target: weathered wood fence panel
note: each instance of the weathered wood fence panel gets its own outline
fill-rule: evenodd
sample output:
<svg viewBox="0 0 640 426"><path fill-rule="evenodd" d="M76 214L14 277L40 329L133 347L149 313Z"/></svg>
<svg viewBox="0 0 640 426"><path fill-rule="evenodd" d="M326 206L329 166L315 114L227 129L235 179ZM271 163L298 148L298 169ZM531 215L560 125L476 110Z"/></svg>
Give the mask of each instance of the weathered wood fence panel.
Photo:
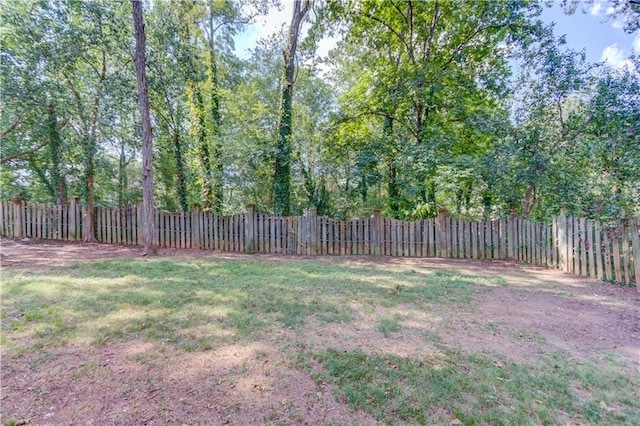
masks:
<svg viewBox="0 0 640 426"><path fill-rule="evenodd" d="M256 253L314 255L362 255L408 257L433 257L512 260L559 269L579 275L638 286L640 282L640 239L638 218L625 218L605 224L562 214L549 223L537 223L514 217L488 221L470 221L448 217L445 211L440 211L437 218L417 221L404 221L382 217L377 209L370 217L345 221L338 221L318 216L312 207L305 215L294 217L277 217L257 212L251 204L243 214L223 215L196 209L190 212L156 212L157 240L160 247L201 249ZM74 199L68 205L56 206L28 204L23 201L0 201L0 234L8 237L80 241L84 239L86 210ZM96 207L95 236L100 243L143 245L141 207L113 208Z"/></svg>

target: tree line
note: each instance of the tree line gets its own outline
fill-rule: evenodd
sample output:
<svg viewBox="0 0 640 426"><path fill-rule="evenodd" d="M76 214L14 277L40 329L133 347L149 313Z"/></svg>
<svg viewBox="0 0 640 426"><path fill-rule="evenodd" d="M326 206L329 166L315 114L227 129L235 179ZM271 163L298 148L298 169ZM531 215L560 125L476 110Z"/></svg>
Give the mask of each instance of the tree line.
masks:
<svg viewBox="0 0 640 426"><path fill-rule="evenodd" d="M215 212L238 212L253 203L258 211L290 216L314 206L319 214L341 219L368 215L377 208L386 216L405 219L435 217L440 208L465 218L490 218L512 214L543 219L555 215L562 209L583 216L605 219L640 213L640 58L631 57L631 65L619 70L587 62L584 53L566 48L563 38L539 19L545 3L505 0L354 1L296 0L291 21L272 37L261 40L244 56L235 49L236 37L279 4L268 0L156 0L144 4L146 39L146 75L154 143L153 161L155 205L169 211L188 210L195 206ZM130 3L104 0L16 0L2 7L0 198L64 204L72 197L80 197L87 205L126 206L142 202L142 133L134 62L135 42ZM631 2L611 2L629 32L637 31L640 12ZM329 37L337 41L326 58L316 54L321 39Z"/></svg>

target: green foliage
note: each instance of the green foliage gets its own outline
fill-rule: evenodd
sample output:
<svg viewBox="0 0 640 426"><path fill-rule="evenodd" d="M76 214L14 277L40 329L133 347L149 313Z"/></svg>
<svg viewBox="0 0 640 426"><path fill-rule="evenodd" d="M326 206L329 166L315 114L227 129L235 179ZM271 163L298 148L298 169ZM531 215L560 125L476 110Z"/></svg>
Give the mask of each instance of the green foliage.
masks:
<svg viewBox="0 0 640 426"><path fill-rule="evenodd" d="M246 59L237 58L233 39L273 5L272 1L238 0L221 2L160 0L147 10L148 71L155 140L156 199L163 210L189 210L193 205L226 213L242 211L246 204L255 204L258 211L275 212L276 158L282 153L290 177L280 181L292 215L314 206L319 214L339 218L368 216L376 208L386 216L415 219L435 216L441 207L460 217L486 218L515 214L545 219L562 209L591 217L607 218L640 214L640 165L638 57L631 59L636 66L618 71L586 63L582 54L568 50L538 19L542 6L539 2L487 1L427 1L404 3L372 1L317 2L308 36L299 43L291 112L291 132L279 149L276 143L281 106L282 54L288 36L283 31L259 42ZM0 196L4 199L16 196L35 202L65 202L72 197L93 198L98 205L133 205L141 199L140 125L137 118L130 5L125 2L63 0L58 2L15 0L2 7L0 82L2 87ZM628 30L637 24L632 8L624 2L611 2L617 16L625 17ZM317 41L329 34L339 40L326 59L316 56ZM568 0L567 11L576 9Z"/></svg>

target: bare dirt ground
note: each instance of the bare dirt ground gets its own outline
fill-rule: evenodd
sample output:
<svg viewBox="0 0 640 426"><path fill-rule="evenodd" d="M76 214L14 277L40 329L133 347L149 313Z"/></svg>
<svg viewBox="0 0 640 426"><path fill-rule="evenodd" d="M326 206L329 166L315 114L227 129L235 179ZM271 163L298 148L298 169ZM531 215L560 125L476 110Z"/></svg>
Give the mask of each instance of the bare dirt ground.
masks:
<svg viewBox="0 0 640 426"><path fill-rule="evenodd" d="M489 262L433 259L363 258L319 259L357 265L384 265L392 270L441 269L482 277L503 277L504 284L482 293L467 307L444 306L435 312L415 312L410 307L398 306L390 313L402 318L402 332L383 338L373 319L382 306L366 312L356 299L351 304L356 317L351 324L323 324L311 317L302 330L286 330L249 344L217 347L205 352L186 353L155 343L127 342L109 344L103 347L75 344L43 349L42 353L2 362L2 423L11 417L34 424L262 424L375 424L375 420L365 413L353 412L333 397L328 386L318 386L313 379L291 365L296 353L283 353L283 347L293 351L298 344L318 351L330 347L347 350L358 349L368 352L388 352L403 356L427 355L438 349L424 340L424 332L432 332L447 345L471 352L499 353L516 360L528 360L552 350L561 352L570 358L595 362L608 355L632 364L640 378L640 293L634 288L625 288L550 270L502 261ZM99 259L141 258L141 247L2 239L1 244L2 268L31 269ZM253 255L171 249L160 251L160 256L185 256L263 259L267 262L293 262L300 257Z"/></svg>

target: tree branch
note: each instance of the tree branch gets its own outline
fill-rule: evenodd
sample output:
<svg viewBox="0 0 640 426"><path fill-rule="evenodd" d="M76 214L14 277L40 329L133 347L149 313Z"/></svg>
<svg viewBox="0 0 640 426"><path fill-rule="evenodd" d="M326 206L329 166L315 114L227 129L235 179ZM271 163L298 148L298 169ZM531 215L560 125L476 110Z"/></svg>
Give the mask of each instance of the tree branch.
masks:
<svg viewBox="0 0 640 426"><path fill-rule="evenodd" d="M0 164L5 164L10 161L21 157L33 155L36 152L45 147L48 143L47 141L46 141L34 148L29 150L13 154L0 159Z"/></svg>
<svg viewBox="0 0 640 426"><path fill-rule="evenodd" d="M6 130L1 133L0 134L0 138L3 138L15 130L19 126L20 122L17 118L12 125Z"/></svg>

